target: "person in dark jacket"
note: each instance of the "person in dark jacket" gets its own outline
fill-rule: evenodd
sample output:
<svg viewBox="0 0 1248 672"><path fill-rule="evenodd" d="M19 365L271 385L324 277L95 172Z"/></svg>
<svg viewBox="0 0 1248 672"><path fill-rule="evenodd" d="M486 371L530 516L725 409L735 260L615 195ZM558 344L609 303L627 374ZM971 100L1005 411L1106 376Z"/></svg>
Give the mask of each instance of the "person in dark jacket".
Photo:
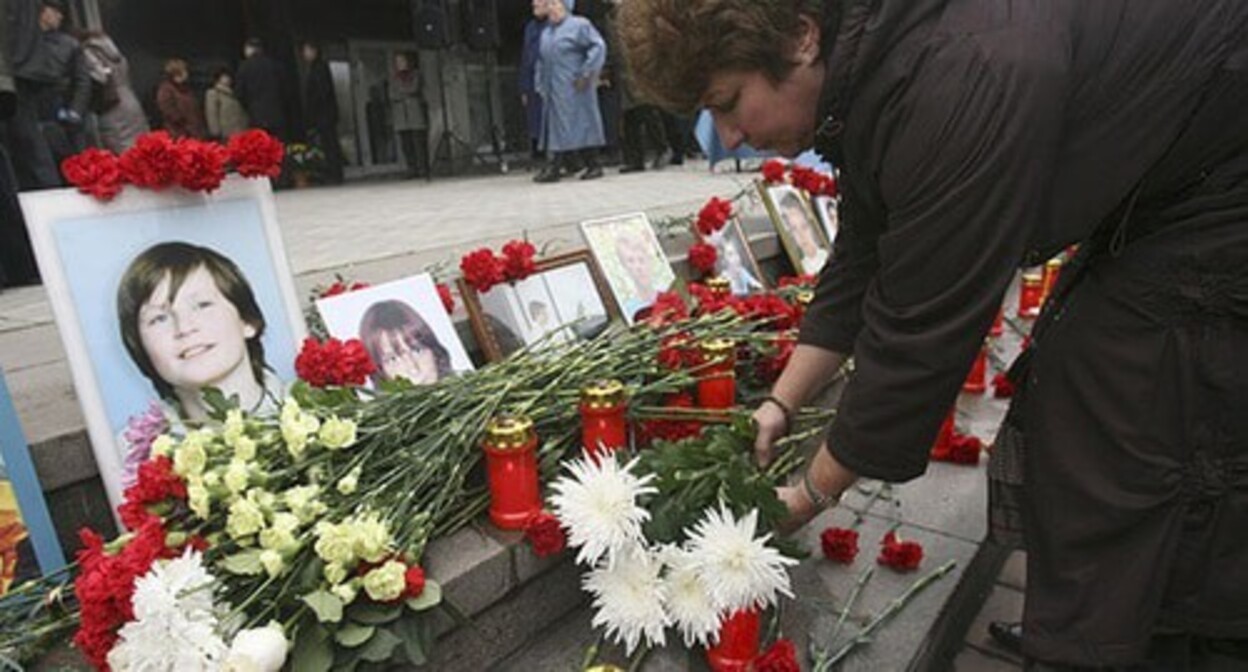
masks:
<svg viewBox="0 0 1248 672"><path fill-rule="evenodd" d="M184 137L202 139L207 137L207 128L203 110L194 91L189 84L189 68L186 60L175 58L166 61L164 65L164 78L157 88L156 97L157 107L161 117L162 127L174 138Z"/></svg>
<svg viewBox="0 0 1248 672"><path fill-rule="evenodd" d="M301 46L301 54L305 67L302 84L302 101L305 124L311 144L320 147L326 158L326 182L333 184L343 183L343 169L344 159L339 140L338 129L339 109L331 74L327 61L322 58L319 46L311 42L304 42Z"/></svg>
<svg viewBox="0 0 1248 672"><path fill-rule="evenodd" d="M905 482L924 473L930 447L1020 265L1036 265L1073 243L1082 244L1037 323L1011 415L1023 437L1014 446L1023 481L1022 514L1028 556L1023 649L1033 669L1248 669L1248 413L1248 100L1248 4L1235 0L1201 2L930 0L631 0L621 7L621 44L639 92L680 113L709 107L726 148L747 143L792 157L812 145L841 169L842 227L802 326L799 347L768 400L756 412L759 460L767 461L792 412L851 355L856 365L835 421L799 485L778 491L799 523L836 499L858 476Z"/></svg>
<svg viewBox="0 0 1248 672"><path fill-rule="evenodd" d="M285 110L285 84L281 65L265 53L261 42L254 38L247 41L244 47L244 61L239 67L234 83L235 94L243 105L253 127L261 128L280 140L286 141L288 128Z"/></svg>
<svg viewBox="0 0 1248 672"><path fill-rule="evenodd" d="M7 140L7 127L17 113L18 105L16 86L9 56L11 43L8 20L0 20L0 287L38 283L39 275L22 214L17 199L18 183L11 164ZM0 19L8 17L11 0L0 0Z"/></svg>

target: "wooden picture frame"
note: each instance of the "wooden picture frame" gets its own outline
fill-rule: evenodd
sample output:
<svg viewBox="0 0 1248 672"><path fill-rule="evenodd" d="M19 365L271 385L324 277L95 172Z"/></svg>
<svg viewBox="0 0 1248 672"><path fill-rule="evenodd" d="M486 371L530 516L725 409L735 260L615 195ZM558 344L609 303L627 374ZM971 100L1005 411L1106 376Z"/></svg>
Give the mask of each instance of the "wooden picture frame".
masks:
<svg viewBox="0 0 1248 672"><path fill-rule="evenodd" d="M695 239L711 245L716 249L717 254L715 274L729 280L731 291L734 296L744 296L756 291L764 291L769 289L766 277L763 273L738 217L731 217L723 228L711 236L702 236L697 229L696 223L691 224L691 231Z"/></svg>
<svg viewBox="0 0 1248 672"><path fill-rule="evenodd" d="M682 285L645 213L637 212L582 222L579 228L627 324L631 327L641 317L647 316L659 294L677 289Z"/></svg>
<svg viewBox="0 0 1248 672"><path fill-rule="evenodd" d="M812 207L807 193L790 184L778 184L770 185L758 182L760 195L792 266L798 274L817 275L830 257L831 245Z"/></svg>
<svg viewBox="0 0 1248 672"><path fill-rule="evenodd" d="M489 362L500 361L518 350L536 345L548 337L554 342L573 337L591 338L612 321L619 320L622 316L602 272L589 250L580 250L537 261L535 272L523 281L495 286L483 296L460 277L458 287L467 312L474 337ZM577 287L556 288L553 283L576 283Z"/></svg>

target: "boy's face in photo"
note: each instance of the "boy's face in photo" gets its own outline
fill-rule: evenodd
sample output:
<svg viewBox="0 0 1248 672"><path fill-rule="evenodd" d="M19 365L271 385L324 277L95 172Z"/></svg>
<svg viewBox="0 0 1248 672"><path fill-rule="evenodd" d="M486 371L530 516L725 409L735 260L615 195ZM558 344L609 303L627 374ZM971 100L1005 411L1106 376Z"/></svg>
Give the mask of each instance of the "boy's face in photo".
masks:
<svg viewBox="0 0 1248 672"><path fill-rule="evenodd" d="M241 369L250 376L250 358L247 348L247 340L256 336L256 329L242 319L237 309L221 292L210 272L202 266L188 274L175 296L170 296L171 278L167 273L138 311L138 329L142 345L158 374L175 389L195 389L219 385Z"/></svg>

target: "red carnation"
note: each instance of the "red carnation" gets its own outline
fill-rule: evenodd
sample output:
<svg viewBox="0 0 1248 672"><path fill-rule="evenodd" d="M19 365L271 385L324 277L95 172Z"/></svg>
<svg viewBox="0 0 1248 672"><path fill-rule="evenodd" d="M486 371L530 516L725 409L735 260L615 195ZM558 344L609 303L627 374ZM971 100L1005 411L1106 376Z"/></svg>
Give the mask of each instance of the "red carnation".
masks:
<svg viewBox="0 0 1248 672"><path fill-rule="evenodd" d="M505 281L506 277L506 271L504 263L487 248L480 248L462 257L460 264L460 269L465 281L479 293L486 293L494 286Z"/></svg>
<svg viewBox="0 0 1248 672"><path fill-rule="evenodd" d="M405 572L405 589L403 595L406 598L414 598L419 596L423 593L426 583L426 578L424 570L418 565L410 565Z"/></svg>
<svg viewBox="0 0 1248 672"><path fill-rule="evenodd" d="M323 343L312 337L305 339L295 363L296 372L299 377L313 387L340 386L356 386L363 385L375 370L375 366L363 345L357 338L344 342L331 338Z"/></svg>
<svg viewBox="0 0 1248 672"><path fill-rule="evenodd" d="M239 174L245 177L264 177L275 178L280 175L285 151L283 144L278 140L261 129L253 129L234 135L229 139L227 147L231 162Z"/></svg>
<svg viewBox="0 0 1248 672"><path fill-rule="evenodd" d="M709 275L713 273L718 259L718 253L716 249L713 245L706 243L696 243L689 248L688 255L688 259L691 267L701 275Z"/></svg>
<svg viewBox="0 0 1248 672"><path fill-rule="evenodd" d="M540 557L548 557L562 552L566 548L567 538L558 518L548 512L542 511L532 517L525 528L525 535L532 547L535 554Z"/></svg>
<svg viewBox="0 0 1248 672"><path fill-rule="evenodd" d="M835 198L839 195L839 187L837 179L831 175L824 176L821 192L821 194L828 197Z"/></svg>
<svg viewBox="0 0 1248 672"><path fill-rule="evenodd" d="M738 313L747 320L767 323L770 328L779 331L789 330L797 326L799 318L797 310L790 304L775 294L756 294L745 297L734 305Z"/></svg>
<svg viewBox="0 0 1248 672"><path fill-rule="evenodd" d="M786 163L776 159L772 159L763 163L761 170L762 176L765 182L772 184L780 183L784 182L787 169Z"/></svg>
<svg viewBox="0 0 1248 672"><path fill-rule="evenodd" d="M796 649L791 640L782 638L777 640L768 650L755 659L752 669L756 672L802 672L796 658Z"/></svg>
<svg viewBox="0 0 1248 672"><path fill-rule="evenodd" d="M173 471L173 463L168 457L158 456L140 465L138 469L136 482L123 492L124 502L118 508L118 512L125 528L129 530L138 530L151 521L161 522L161 518L149 510L149 505L156 505L171 499L184 501L187 497L186 485Z"/></svg>
<svg viewBox="0 0 1248 672"><path fill-rule="evenodd" d="M454 297L449 286L444 283L437 283L436 288L440 299L448 315L453 314L456 305Z"/></svg>
<svg viewBox="0 0 1248 672"><path fill-rule="evenodd" d="M699 283L689 283L688 290L695 302L696 313L700 315L707 315L716 313L729 308L735 308L740 299L726 292L716 292Z"/></svg>
<svg viewBox="0 0 1248 672"><path fill-rule="evenodd" d="M701 363L701 358L697 347L693 346L691 337L683 332L664 337L661 342L658 357L659 364L670 370L677 370L694 367Z"/></svg>
<svg viewBox="0 0 1248 672"><path fill-rule="evenodd" d="M822 190L823 178L822 174L812 169L802 166L794 165L791 171L791 181L794 186L807 192L813 194L817 194Z"/></svg>
<svg viewBox="0 0 1248 672"><path fill-rule="evenodd" d="M993 397L1001 399L1010 398L1014 395L1015 389L1014 385L1009 379L1005 372L1000 372L995 375L992 380L993 392Z"/></svg>
<svg viewBox="0 0 1248 672"><path fill-rule="evenodd" d="M523 280L536 271L534 259L536 252L536 247L527 241L519 240L513 240L503 246L502 252L505 280L512 282Z"/></svg>
<svg viewBox="0 0 1248 672"><path fill-rule="evenodd" d="M816 278L814 275L805 274L793 276L784 276L778 279L778 287L782 289L789 287L811 288L815 285Z"/></svg>
<svg viewBox="0 0 1248 672"><path fill-rule="evenodd" d="M118 158L110 152L95 148L91 148L64 161L60 167L67 182L76 187L81 193L89 195L106 202L111 200L122 190L123 184Z"/></svg>
<svg viewBox="0 0 1248 672"><path fill-rule="evenodd" d="M978 464L980 454L983 449L983 443L977 436L960 434L955 430L950 441L949 449L944 461L960 464L974 465Z"/></svg>
<svg viewBox="0 0 1248 672"><path fill-rule="evenodd" d="M119 160L119 167L124 180L139 187L160 190L172 185L177 180L179 159L173 139L164 131L157 131L141 135L132 147L122 154Z"/></svg>
<svg viewBox="0 0 1248 672"><path fill-rule="evenodd" d="M763 380L770 382L777 380L787 366L796 348L796 339L789 337L781 337L776 340L776 351L774 355L764 358L759 362L758 373Z"/></svg>
<svg viewBox="0 0 1248 672"><path fill-rule="evenodd" d="M858 544L859 536L857 531L850 529L833 527L824 530L820 537L823 553L827 559L842 564L850 564L854 561L859 550Z"/></svg>
<svg viewBox="0 0 1248 672"><path fill-rule="evenodd" d="M704 237L710 236L722 229L733 214L733 206L731 201L721 199L713 196L699 212L696 223L696 230Z"/></svg>
<svg viewBox="0 0 1248 672"><path fill-rule="evenodd" d="M179 185L191 191L200 191L210 193L219 187L225 176L225 165L228 158L228 153L225 148L214 142L206 142L188 138L179 140L175 143L174 148L177 159L176 179Z"/></svg>
<svg viewBox="0 0 1248 672"><path fill-rule="evenodd" d="M889 532L882 541L880 554L877 559L877 563L900 572L908 572L917 569L922 561L923 549L919 543L911 541L901 541L894 532Z"/></svg>
<svg viewBox="0 0 1248 672"><path fill-rule="evenodd" d="M358 282L348 283L340 279L337 280L327 288L320 292L319 298L329 298L350 292L368 288L370 285L364 282Z"/></svg>
<svg viewBox="0 0 1248 672"><path fill-rule="evenodd" d="M660 292L657 296L653 305L643 311L645 314L643 319L652 326L659 327L684 320L689 317L688 308L683 299L677 292Z"/></svg>

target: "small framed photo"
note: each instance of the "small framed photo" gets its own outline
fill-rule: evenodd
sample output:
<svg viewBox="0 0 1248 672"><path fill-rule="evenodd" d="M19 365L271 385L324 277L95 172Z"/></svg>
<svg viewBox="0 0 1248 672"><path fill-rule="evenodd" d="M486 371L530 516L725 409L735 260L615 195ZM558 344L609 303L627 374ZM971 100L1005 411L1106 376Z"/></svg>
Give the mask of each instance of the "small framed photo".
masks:
<svg viewBox="0 0 1248 672"><path fill-rule="evenodd" d="M839 202L836 197L828 196L818 196L813 199L814 207L830 245L834 245L839 229Z"/></svg>
<svg viewBox="0 0 1248 672"><path fill-rule="evenodd" d="M317 308L330 335L341 340L360 339L376 366L373 383L402 378L416 385L431 384L452 376L474 370L473 366L429 274L421 274L391 282L318 300Z"/></svg>
<svg viewBox="0 0 1248 672"><path fill-rule="evenodd" d="M495 286L482 295L460 278L459 286L470 320L474 335L489 361L498 361L525 347L532 347L543 342L562 343L577 339L590 339L601 333L612 320L621 316L608 287L589 251L581 250L538 262L534 273L522 281Z"/></svg>
<svg viewBox="0 0 1248 672"><path fill-rule="evenodd" d="M21 202L106 491L114 508L121 504L124 483L146 456L150 442L134 439L133 423L156 416L176 435L208 417L203 390L215 387L250 412L276 411L294 374L294 358L306 330L284 250L269 182L231 176L211 196L177 189L158 192L131 189L107 204L68 189L20 194Z"/></svg>
<svg viewBox="0 0 1248 672"><path fill-rule="evenodd" d="M789 184L769 185L759 183L759 189L770 216L792 265L800 274L817 275L830 255L831 245L815 217L805 192Z"/></svg>
<svg viewBox="0 0 1248 672"><path fill-rule="evenodd" d="M658 239L644 212L582 222L581 229L588 245L602 272L627 324L633 325L640 315L644 316L655 301L659 293L670 290L677 284L677 277L660 245Z"/></svg>
<svg viewBox="0 0 1248 672"><path fill-rule="evenodd" d="M754 292L767 289L763 273L752 251L738 219L733 216L721 230L703 239L717 250L715 274L729 280L731 293L736 296L744 296ZM695 225L692 229L695 239L699 235Z"/></svg>

